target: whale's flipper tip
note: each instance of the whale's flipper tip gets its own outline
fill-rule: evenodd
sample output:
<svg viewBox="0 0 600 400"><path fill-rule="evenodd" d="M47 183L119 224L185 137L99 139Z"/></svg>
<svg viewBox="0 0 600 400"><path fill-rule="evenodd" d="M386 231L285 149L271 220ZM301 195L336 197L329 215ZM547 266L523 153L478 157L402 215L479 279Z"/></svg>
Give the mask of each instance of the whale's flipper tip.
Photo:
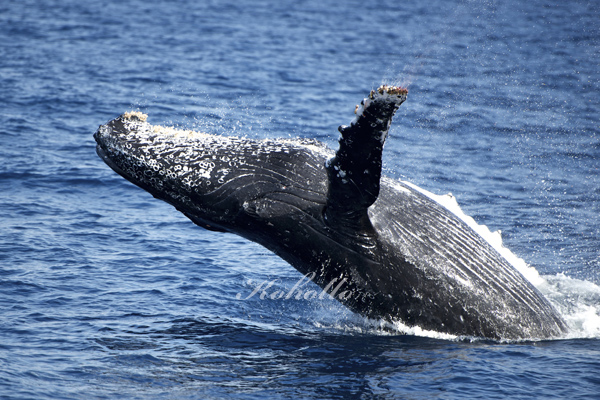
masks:
<svg viewBox="0 0 600 400"><path fill-rule="evenodd" d="M394 96L399 98L403 98L402 102L405 100L408 93L408 89L400 86L394 86L382 85L376 90L371 91L369 96L372 100L377 96Z"/></svg>

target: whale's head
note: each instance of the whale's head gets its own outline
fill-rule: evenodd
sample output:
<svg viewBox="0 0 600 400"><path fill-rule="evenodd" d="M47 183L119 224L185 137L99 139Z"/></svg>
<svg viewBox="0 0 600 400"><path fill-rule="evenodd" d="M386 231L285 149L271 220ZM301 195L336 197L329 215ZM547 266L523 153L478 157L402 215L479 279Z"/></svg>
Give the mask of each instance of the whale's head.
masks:
<svg viewBox="0 0 600 400"><path fill-rule="evenodd" d="M327 156L327 150L315 143L294 143L283 141L259 141L242 138L220 136L148 124L146 115L138 112L124 114L100 127L95 134L98 155L115 171L133 183L174 206L199 225L212 230L230 230L236 219L240 214L248 211L249 204L265 197L282 194L292 201L298 196L305 198L312 196L324 199L327 190L324 179L325 171L322 167ZM304 162L297 162L303 157L313 158ZM290 190L296 191L290 196Z"/></svg>

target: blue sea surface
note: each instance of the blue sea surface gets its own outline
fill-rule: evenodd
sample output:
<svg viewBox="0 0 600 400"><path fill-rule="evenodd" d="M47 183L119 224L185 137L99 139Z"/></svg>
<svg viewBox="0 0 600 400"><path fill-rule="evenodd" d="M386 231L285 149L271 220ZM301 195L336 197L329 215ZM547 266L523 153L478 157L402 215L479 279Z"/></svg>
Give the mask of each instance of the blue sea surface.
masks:
<svg viewBox="0 0 600 400"><path fill-rule="evenodd" d="M593 1L541 2L466 0L428 2L299 0L295 1L20 0L0 2L0 399L352 399L600 399L600 3ZM270 290L290 290L303 276L264 248L233 235L202 230L169 206L118 176L96 156L93 135L98 126L128 110L142 110L152 123L254 138L314 138L336 148L339 125L351 122L355 104L382 83L407 85L409 98L398 111L384 153L385 173L439 194L453 193L465 213L493 231L501 230L504 245L541 274L538 287L563 315L571 330L566 339L509 343L395 331L359 317L330 298L272 298L251 292L268 281Z"/></svg>

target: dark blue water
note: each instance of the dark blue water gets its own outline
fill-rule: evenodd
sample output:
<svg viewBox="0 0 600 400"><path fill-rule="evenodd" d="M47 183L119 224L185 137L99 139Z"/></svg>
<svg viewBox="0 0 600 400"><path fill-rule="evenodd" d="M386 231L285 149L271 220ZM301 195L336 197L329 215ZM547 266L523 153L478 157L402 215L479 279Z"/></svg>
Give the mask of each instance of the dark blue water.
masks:
<svg viewBox="0 0 600 400"><path fill-rule="evenodd" d="M0 397L10 399L129 399L304 398L459 399L600 398L600 11L599 2L471 1L398 2L272 1L122 1L24 0L0 2ZM338 125L350 122L355 104L382 82L409 85L409 99L398 112L385 152L386 173L440 194L452 192L465 212L494 231L501 230L505 245L542 274L537 283L572 327L568 339L542 342L502 343L402 334L361 319L330 299L271 300L257 295L243 301L258 284L274 281L272 290L291 288L301 274L262 248L232 235L203 231L173 209L114 174L96 155L92 134L99 125L130 109L147 112L151 123L172 124L213 133L265 137L313 137L335 146Z"/></svg>

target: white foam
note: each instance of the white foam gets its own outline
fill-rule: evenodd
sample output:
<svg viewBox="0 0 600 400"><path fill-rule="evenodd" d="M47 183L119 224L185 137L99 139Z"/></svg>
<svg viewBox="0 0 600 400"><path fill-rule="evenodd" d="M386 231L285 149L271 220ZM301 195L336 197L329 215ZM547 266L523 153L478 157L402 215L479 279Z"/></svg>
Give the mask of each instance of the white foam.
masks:
<svg viewBox="0 0 600 400"><path fill-rule="evenodd" d="M552 276L545 276L544 282L539 288L554 305L562 315L571 330L566 338L600 338L600 287L594 283L569 277L563 274L559 274Z"/></svg>
<svg viewBox="0 0 600 400"><path fill-rule="evenodd" d="M329 328L352 334L372 334L384 336L391 335L406 335L424 337L445 340L459 340L463 337L424 329L417 326L413 327L409 327L401 322L390 323L382 319L378 320L372 319L355 314L347 314L344 319L336 316L335 320L323 321L315 321L314 324L317 328Z"/></svg>
<svg viewBox="0 0 600 400"><path fill-rule="evenodd" d="M393 328L397 331L404 334L416 336L447 340L456 340L460 338L459 336L440 332L423 329L417 326L409 327L402 323L398 321L393 323Z"/></svg>

